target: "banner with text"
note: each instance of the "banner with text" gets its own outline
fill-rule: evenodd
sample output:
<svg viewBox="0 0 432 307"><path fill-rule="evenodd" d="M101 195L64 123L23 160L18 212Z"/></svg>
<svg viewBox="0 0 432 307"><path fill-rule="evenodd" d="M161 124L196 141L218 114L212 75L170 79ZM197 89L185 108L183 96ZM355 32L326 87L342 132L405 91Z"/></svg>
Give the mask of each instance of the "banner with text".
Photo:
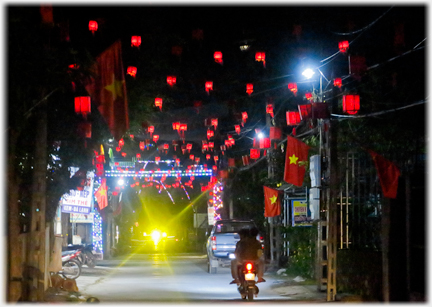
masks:
<svg viewBox="0 0 432 307"><path fill-rule="evenodd" d="M63 195L61 199L62 212L67 213L71 213L88 214L92 211L94 194L93 193L93 188L94 172L87 172L87 176L86 183L82 191L78 190L70 190L70 192Z"/></svg>
<svg viewBox="0 0 432 307"><path fill-rule="evenodd" d="M291 200L292 212L292 226L311 226L312 222L311 213L307 203L307 199L298 199L296 200Z"/></svg>

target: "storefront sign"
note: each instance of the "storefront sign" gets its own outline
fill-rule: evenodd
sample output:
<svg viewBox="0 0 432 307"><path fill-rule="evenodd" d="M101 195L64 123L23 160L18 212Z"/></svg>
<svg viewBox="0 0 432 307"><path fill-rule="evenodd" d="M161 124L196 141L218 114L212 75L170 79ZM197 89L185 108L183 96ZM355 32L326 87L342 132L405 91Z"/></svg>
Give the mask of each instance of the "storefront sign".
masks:
<svg viewBox="0 0 432 307"><path fill-rule="evenodd" d="M308 207L307 200L305 199L300 199L296 200L291 200L292 212L292 226L311 226L312 224L311 213Z"/></svg>
<svg viewBox="0 0 432 307"><path fill-rule="evenodd" d="M70 192L63 195L61 199L62 212L67 213L73 213L88 214L92 211L93 203L93 186L94 172L87 172L87 176L86 185L84 186L82 191L76 190L70 190Z"/></svg>
<svg viewBox="0 0 432 307"><path fill-rule="evenodd" d="M86 214L71 213L70 216L70 222L73 223L93 223L94 217L94 213Z"/></svg>

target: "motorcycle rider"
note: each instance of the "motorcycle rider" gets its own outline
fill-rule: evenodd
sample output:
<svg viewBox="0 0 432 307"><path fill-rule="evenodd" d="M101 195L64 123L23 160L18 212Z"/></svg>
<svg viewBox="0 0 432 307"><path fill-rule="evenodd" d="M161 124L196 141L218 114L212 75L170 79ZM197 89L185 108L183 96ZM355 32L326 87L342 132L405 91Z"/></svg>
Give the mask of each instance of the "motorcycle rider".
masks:
<svg viewBox="0 0 432 307"><path fill-rule="evenodd" d="M233 279L229 284L239 284L240 282L238 275L238 265L241 265L243 260L250 260L254 261L257 266L258 283L266 281L263 277L264 269L264 261L262 255L262 247L260 242L255 238L258 234L258 229L254 227L255 228L249 229L241 229L238 233L240 237L240 241L237 242L236 247L235 254L236 258L231 261L231 272Z"/></svg>

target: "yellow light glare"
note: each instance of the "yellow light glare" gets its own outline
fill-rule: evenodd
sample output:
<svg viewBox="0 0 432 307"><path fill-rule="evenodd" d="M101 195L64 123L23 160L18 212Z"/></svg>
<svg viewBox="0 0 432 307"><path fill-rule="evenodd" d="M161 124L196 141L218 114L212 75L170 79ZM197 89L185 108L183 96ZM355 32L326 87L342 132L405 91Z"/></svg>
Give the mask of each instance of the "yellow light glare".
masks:
<svg viewBox="0 0 432 307"><path fill-rule="evenodd" d="M155 246L158 244L161 237L161 235L160 231L156 230L153 230L151 234L152 239L154 242Z"/></svg>
<svg viewBox="0 0 432 307"><path fill-rule="evenodd" d="M163 232L162 235L162 237L167 237L167 236L166 232Z"/></svg>

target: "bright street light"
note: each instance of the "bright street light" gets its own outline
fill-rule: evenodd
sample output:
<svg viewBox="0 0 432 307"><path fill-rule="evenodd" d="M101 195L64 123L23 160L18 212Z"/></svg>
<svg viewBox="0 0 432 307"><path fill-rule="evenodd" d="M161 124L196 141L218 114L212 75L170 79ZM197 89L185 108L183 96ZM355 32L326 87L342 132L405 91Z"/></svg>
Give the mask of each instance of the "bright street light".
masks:
<svg viewBox="0 0 432 307"><path fill-rule="evenodd" d="M312 76L313 76L315 72L311 69L310 68L306 69L305 71L303 71L302 75L306 77L308 79L312 78Z"/></svg>

